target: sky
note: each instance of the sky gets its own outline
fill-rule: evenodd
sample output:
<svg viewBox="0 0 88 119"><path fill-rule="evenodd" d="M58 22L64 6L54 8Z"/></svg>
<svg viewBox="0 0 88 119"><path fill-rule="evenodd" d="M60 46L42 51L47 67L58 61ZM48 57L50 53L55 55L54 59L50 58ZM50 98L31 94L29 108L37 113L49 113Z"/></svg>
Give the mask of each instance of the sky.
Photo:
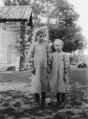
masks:
<svg viewBox="0 0 88 119"><path fill-rule="evenodd" d="M4 4L4 0L0 0L0 6L3 6Z"/></svg>

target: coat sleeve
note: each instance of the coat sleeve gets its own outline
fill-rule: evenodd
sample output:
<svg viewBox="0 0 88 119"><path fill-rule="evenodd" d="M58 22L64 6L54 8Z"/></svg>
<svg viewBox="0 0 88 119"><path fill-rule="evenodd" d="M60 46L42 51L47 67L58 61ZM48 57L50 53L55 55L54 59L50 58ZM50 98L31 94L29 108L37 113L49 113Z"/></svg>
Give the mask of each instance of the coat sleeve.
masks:
<svg viewBox="0 0 88 119"><path fill-rule="evenodd" d="M35 50L35 46L36 45L32 44L31 45L28 52L28 60L29 62L31 57L32 58L34 54Z"/></svg>
<svg viewBox="0 0 88 119"><path fill-rule="evenodd" d="M68 73L69 67L70 69L70 64L69 57L65 52L64 57L64 72L65 74Z"/></svg>
<svg viewBox="0 0 88 119"><path fill-rule="evenodd" d="M49 56L50 64L50 70L52 70L53 60L53 53L50 53L50 58Z"/></svg>
<svg viewBox="0 0 88 119"><path fill-rule="evenodd" d="M64 79L67 85L68 83L69 85L68 73L70 68L70 64L69 57L65 52L64 57Z"/></svg>

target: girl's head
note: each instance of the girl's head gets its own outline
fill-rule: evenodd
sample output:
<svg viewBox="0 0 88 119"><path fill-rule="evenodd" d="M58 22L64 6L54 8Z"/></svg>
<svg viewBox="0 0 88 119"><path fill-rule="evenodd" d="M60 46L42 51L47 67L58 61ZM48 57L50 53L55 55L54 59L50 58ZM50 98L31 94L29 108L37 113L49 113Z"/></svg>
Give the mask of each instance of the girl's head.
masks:
<svg viewBox="0 0 88 119"><path fill-rule="evenodd" d="M39 43L40 43L44 42L45 36L44 32L42 31L38 31L36 34L36 39L38 42Z"/></svg>
<svg viewBox="0 0 88 119"><path fill-rule="evenodd" d="M62 49L64 45L63 41L59 39L56 39L54 42L54 47L56 51L62 51Z"/></svg>

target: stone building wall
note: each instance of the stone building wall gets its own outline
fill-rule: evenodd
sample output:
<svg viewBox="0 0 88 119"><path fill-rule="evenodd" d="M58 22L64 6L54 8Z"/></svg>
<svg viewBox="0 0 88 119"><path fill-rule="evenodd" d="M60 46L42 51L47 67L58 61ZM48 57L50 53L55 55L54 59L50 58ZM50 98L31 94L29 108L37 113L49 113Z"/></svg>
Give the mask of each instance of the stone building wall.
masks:
<svg viewBox="0 0 88 119"><path fill-rule="evenodd" d="M19 34L15 32L15 28L13 27L11 27L11 25L3 23L0 23L0 54L1 52L0 57L0 64L8 64L9 66L13 65L17 67L17 71L19 66L20 53L20 49L19 51L20 48L20 46L19 42L16 42L19 40L20 36Z"/></svg>

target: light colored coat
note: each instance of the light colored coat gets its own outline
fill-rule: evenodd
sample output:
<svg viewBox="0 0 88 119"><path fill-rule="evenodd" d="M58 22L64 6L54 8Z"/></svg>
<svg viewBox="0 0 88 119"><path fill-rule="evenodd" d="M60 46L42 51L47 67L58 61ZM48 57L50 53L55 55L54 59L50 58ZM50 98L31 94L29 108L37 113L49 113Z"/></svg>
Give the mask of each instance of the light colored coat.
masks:
<svg viewBox="0 0 88 119"><path fill-rule="evenodd" d="M51 54L52 64L51 78L50 82L51 88L51 92L60 92L65 93L66 91L66 80L68 80L68 75L69 63L69 59L66 53L62 52L58 53L59 52L56 52Z"/></svg>
<svg viewBox="0 0 88 119"><path fill-rule="evenodd" d="M36 70L35 75L32 76L32 93L35 93L48 92L49 88L49 83L46 77L47 75L47 46L44 44L35 44L37 45L32 45L31 49L30 47L29 58L33 55L34 59L34 66Z"/></svg>

